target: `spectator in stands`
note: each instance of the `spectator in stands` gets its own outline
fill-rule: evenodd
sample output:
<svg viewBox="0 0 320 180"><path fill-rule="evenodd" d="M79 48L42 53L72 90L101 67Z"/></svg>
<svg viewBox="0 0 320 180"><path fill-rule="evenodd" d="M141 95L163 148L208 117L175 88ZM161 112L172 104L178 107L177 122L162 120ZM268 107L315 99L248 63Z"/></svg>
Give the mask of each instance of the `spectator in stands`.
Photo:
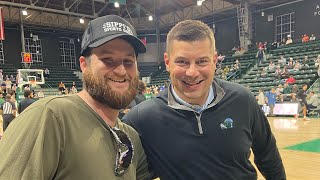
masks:
<svg viewBox="0 0 320 180"><path fill-rule="evenodd" d="M299 88L295 83L292 87L292 93L294 94L298 94L299 90Z"/></svg>
<svg viewBox="0 0 320 180"><path fill-rule="evenodd" d="M13 84L11 89L12 93L16 93L17 87L17 85L15 84Z"/></svg>
<svg viewBox="0 0 320 180"><path fill-rule="evenodd" d="M312 34L309 39L311 41L312 41L316 40L316 36L315 38L314 34Z"/></svg>
<svg viewBox="0 0 320 180"><path fill-rule="evenodd" d="M15 79L13 75L12 76L11 74L9 78L12 83L16 82L15 81Z"/></svg>
<svg viewBox="0 0 320 180"><path fill-rule="evenodd" d="M229 74L230 70L229 65L226 65L223 71L224 74L227 75Z"/></svg>
<svg viewBox="0 0 320 180"><path fill-rule="evenodd" d="M24 91L29 90L31 90L29 85L27 85L24 87Z"/></svg>
<svg viewBox="0 0 320 180"><path fill-rule="evenodd" d="M24 99L19 102L18 108L18 112L20 115L23 110L24 110L30 105L36 101L33 99L33 95L34 95L32 91L30 90L26 90L28 91L24 91L24 95L25 99Z"/></svg>
<svg viewBox="0 0 320 180"><path fill-rule="evenodd" d="M144 95L146 100L148 100L153 98L153 94L151 93L151 89L148 87L147 87L145 92Z"/></svg>
<svg viewBox="0 0 320 180"><path fill-rule="evenodd" d="M5 85L6 83L6 92L7 94L11 93L12 82L11 82L9 78L6 78Z"/></svg>
<svg viewBox="0 0 320 180"><path fill-rule="evenodd" d="M279 44L276 39L272 44L271 42L271 50L274 50L278 48L279 46Z"/></svg>
<svg viewBox="0 0 320 180"><path fill-rule="evenodd" d="M286 82L284 85L283 90L283 94L291 94L292 90L291 92L291 89L290 85Z"/></svg>
<svg viewBox="0 0 320 180"><path fill-rule="evenodd" d="M304 34L302 38L302 42L305 43L305 42L309 42L309 36L306 34Z"/></svg>
<svg viewBox="0 0 320 180"><path fill-rule="evenodd" d="M261 73L260 76L263 78L267 76L267 71L266 67L265 67L261 69Z"/></svg>
<svg viewBox="0 0 320 180"><path fill-rule="evenodd" d="M299 71L301 69L301 65L299 61L296 61L293 69L295 71Z"/></svg>
<svg viewBox="0 0 320 180"><path fill-rule="evenodd" d="M302 61L302 66L304 66L309 67L308 63L309 65L309 61L308 56L304 56L303 63Z"/></svg>
<svg viewBox="0 0 320 180"><path fill-rule="evenodd" d="M281 78L288 78L290 74L289 70L288 70L287 66L284 66L284 67L281 73Z"/></svg>
<svg viewBox="0 0 320 180"><path fill-rule="evenodd" d="M286 38L283 38L281 42L280 41L280 46L286 45Z"/></svg>
<svg viewBox="0 0 320 180"><path fill-rule="evenodd" d="M64 92L66 87L65 86L63 82L60 82L59 87L58 85L59 94L63 94L66 92Z"/></svg>
<svg viewBox="0 0 320 180"><path fill-rule="evenodd" d="M275 88L272 88L271 91L267 92L266 95L266 102L268 105L270 109L269 117L270 116L274 116L273 109L274 111L274 107L276 103L276 98L277 96L275 92Z"/></svg>
<svg viewBox="0 0 320 180"><path fill-rule="evenodd" d="M83 36L81 47L80 66L83 73L84 90L75 95L45 98L34 103L15 119L1 140L0 147L1 156L0 161L0 179L26 179L30 180L51 179L99 179L148 180L152 178L148 170L147 160L137 132L122 122L118 118L119 109L126 107L132 100L136 94L138 82L137 55L146 51L145 45L139 40L133 27L124 19L115 15L109 15L100 17L89 22ZM108 25L112 26L106 32L102 27Z"/></svg>
<svg viewBox="0 0 320 180"><path fill-rule="evenodd" d="M218 58L217 56L217 60L221 63L223 62L226 56L223 56L222 54L219 54Z"/></svg>
<svg viewBox="0 0 320 180"><path fill-rule="evenodd" d="M11 100L11 95L9 94L7 94L5 98L5 102L0 105L0 114L2 115L3 119L3 132L4 132L12 121L16 116L16 105Z"/></svg>
<svg viewBox="0 0 320 180"><path fill-rule="evenodd" d="M233 66L234 71L236 71L240 70L241 66L240 61L239 63L239 59L236 59L235 64Z"/></svg>
<svg viewBox="0 0 320 180"><path fill-rule="evenodd" d="M1 85L2 92L5 93L6 93L6 87L5 80Z"/></svg>
<svg viewBox="0 0 320 180"><path fill-rule="evenodd" d="M303 120L309 120L309 118L307 118L307 103L306 99L307 95L307 89L308 87L305 83L302 87L302 90L299 91L297 95L297 98L301 99L300 100L301 105L303 112L304 117Z"/></svg>
<svg viewBox="0 0 320 180"><path fill-rule="evenodd" d="M288 36L285 44L288 45L293 43L292 38L291 40L291 36Z"/></svg>
<svg viewBox="0 0 320 180"><path fill-rule="evenodd" d="M278 61L279 65L286 65L286 59L282 56L280 56L280 59Z"/></svg>
<svg viewBox="0 0 320 180"><path fill-rule="evenodd" d="M281 78L281 72L282 72L279 65L276 67L275 74L275 80L280 80Z"/></svg>
<svg viewBox="0 0 320 180"><path fill-rule="evenodd" d="M318 57L314 60L315 64L316 67L320 67L320 55L318 55Z"/></svg>
<svg viewBox="0 0 320 180"><path fill-rule="evenodd" d="M295 64L294 63L293 58L289 58L289 61L287 65L287 69L293 69Z"/></svg>
<svg viewBox="0 0 320 180"><path fill-rule="evenodd" d="M209 179L236 179L240 177L247 177L244 179L254 179L258 176L248 159L251 147L255 155L257 165L268 180L274 177L278 179L285 179L285 173L278 150L267 120L251 93L241 86L214 78L216 60L214 56L215 42L211 28L200 21L192 20L187 20L177 23L167 35L167 49L164 57L166 68L170 73L171 84L167 91L160 93L158 97L140 104L134 108L124 117L124 121L130 124L138 131L156 175L165 180L179 179L183 180L194 179L204 180ZM236 136L230 136L233 130L238 131ZM240 138L243 142L239 143Z"/></svg>
<svg viewBox="0 0 320 180"><path fill-rule="evenodd" d="M286 84L287 83L291 85L296 83L296 80L293 75L289 75L291 76L286 80Z"/></svg>
<svg viewBox="0 0 320 180"><path fill-rule="evenodd" d="M47 67L44 71L44 75L47 79L50 75L50 71Z"/></svg>
<svg viewBox="0 0 320 180"><path fill-rule="evenodd" d="M272 71L276 70L275 69L275 65L272 60L271 62L270 60L269 64L268 69Z"/></svg>
<svg viewBox="0 0 320 180"><path fill-rule="evenodd" d="M275 91L276 95L277 95L277 99L280 101L283 101L282 96L283 92L283 88L281 84L279 84Z"/></svg>
<svg viewBox="0 0 320 180"><path fill-rule="evenodd" d="M314 109L318 107L319 101L318 97L317 96L314 92L315 91L311 91L309 94L309 96L307 98L307 110L310 111L312 109Z"/></svg>
<svg viewBox="0 0 320 180"><path fill-rule="evenodd" d="M257 97L256 97L258 101L258 103L261 109L262 109L262 106L266 103L266 99L265 94L262 88L260 88L259 91L259 93Z"/></svg>
<svg viewBox="0 0 320 180"><path fill-rule="evenodd" d="M45 97L45 96L42 90L40 90L37 94L38 98L40 99Z"/></svg>
<svg viewBox="0 0 320 180"><path fill-rule="evenodd" d="M261 48L260 47L256 54L256 57L258 61L257 64L261 65L263 60L264 60L265 54L264 50Z"/></svg>

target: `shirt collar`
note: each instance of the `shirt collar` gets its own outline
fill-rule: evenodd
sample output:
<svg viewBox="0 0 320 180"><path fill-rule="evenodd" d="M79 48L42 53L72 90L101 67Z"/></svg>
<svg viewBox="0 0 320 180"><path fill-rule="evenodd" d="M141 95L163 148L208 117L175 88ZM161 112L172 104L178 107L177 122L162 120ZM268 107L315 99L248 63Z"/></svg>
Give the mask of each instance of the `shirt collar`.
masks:
<svg viewBox="0 0 320 180"><path fill-rule="evenodd" d="M184 105L194 110L199 113L200 113L207 108L209 104L213 101L214 97L214 91L212 87L213 86L210 86L209 93L209 94L206 101L203 106L196 105L192 105L185 101L177 95L173 87L173 85L171 85L171 91L173 96L179 104Z"/></svg>

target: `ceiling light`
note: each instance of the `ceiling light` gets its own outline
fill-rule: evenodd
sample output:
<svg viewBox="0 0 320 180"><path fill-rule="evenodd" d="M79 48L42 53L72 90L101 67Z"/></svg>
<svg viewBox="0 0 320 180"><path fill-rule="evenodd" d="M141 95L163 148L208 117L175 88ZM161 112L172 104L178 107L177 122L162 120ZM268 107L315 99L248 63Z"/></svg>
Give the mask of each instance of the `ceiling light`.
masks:
<svg viewBox="0 0 320 180"><path fill-rule="evenodd" d="M201 6L203 1L205 0L197 0L197 6Z"/></svg>
<svg viewBox="0 0 320 180"><path fill-rule="evenodd" d="M84 19L80 18L79 20L81 24L84 24Z"/></svg>
<svg viewBox="0 0 320 180"><path fill-rule="evenodd" d="M148 19L150 20L148 21L153 21L153 16L151 15L149 15Z"/></svg>
<svg viewBox="0 0 320 180"><path fill-rule="evenodd" d="M120 6L118 2L115 2L114 5L116 8L120 8L118 7Z"/></svg>
<svg viewBox="0 0 320 180"><path fill-rule="evenodd" d="M27 14L29 13L25 10L22 10L22 14L25 16L29 15Z"/></svg>

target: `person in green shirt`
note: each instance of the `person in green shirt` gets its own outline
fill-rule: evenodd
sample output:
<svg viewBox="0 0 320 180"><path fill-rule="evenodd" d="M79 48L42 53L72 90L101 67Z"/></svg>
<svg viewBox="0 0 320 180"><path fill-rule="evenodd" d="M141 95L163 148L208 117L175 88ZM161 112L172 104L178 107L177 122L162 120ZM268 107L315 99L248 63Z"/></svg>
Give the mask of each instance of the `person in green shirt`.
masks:
<svg viewBox="0 0 320 180"><path fill-rule="evenodd" d="M91 179L98 180L150 180L152 175L148 170L147 159L137 132L132 128L122 122L117 118L119 110L127 106L133 99L136 94L138 82L137 54L147 51L144 45L138 38L135 31L129 23L121 17L113 15L108 15L90 21L84 33L81 47L80 66L83 73L83 84L84 90L76 94L59 97L52 97L44 98L32 104L15 119L4 134L0 144L0 179L13 180L46 180L50 179L59 180L87 180Z"/></svg>
<svg viewBox="0 0 320 180"><path fill-rule="evenodd" d="M151 92L150 88L146 88L146 90L144 94L146 100L151 99L152 99L153 95Z"/></svg>

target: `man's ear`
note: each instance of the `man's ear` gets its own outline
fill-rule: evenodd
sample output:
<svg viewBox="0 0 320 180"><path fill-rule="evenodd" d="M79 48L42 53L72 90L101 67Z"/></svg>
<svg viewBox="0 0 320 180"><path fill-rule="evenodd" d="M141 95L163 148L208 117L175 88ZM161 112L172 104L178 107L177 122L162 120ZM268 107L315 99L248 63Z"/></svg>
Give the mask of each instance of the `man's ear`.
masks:
<svg viewBox="0 0 320 180"><path fill-rule="evenodd" d="M164 53L164 61L166 68L166 69L169 73L169 62L170 64L169 54L168 53Z"/></svg>
<svg viewBox="0 0 320 180"><path fill-rule="evenodd" d="M81 70L82 70L83 73L88 66L88 63L85 57L84 56L80 56L79 61Z"/></svg>

